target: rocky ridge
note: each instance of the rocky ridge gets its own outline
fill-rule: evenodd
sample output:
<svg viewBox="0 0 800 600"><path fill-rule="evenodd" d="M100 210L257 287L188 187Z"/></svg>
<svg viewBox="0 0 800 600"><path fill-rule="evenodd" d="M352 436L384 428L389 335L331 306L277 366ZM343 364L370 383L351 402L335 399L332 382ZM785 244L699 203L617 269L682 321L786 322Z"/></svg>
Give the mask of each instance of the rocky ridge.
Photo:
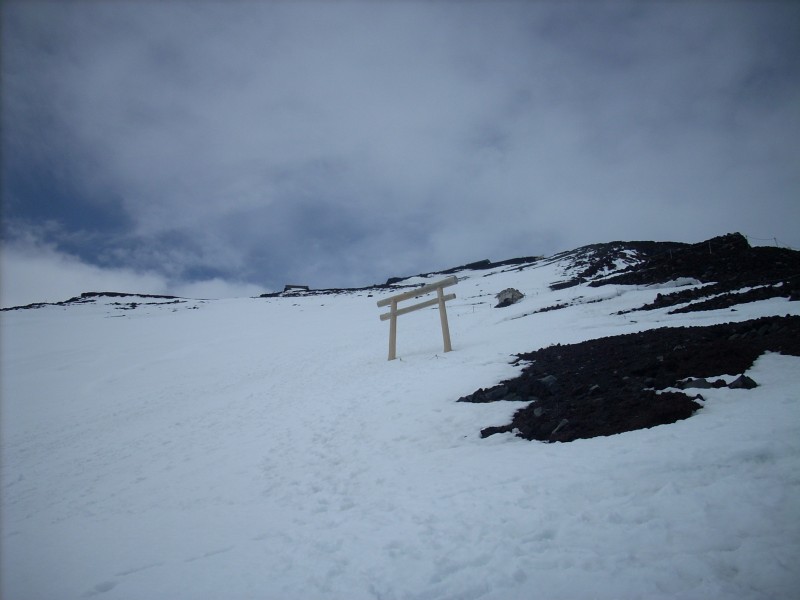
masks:
<svg viewBox="0 0 800 600"><path fill-rule="evenodd" d="M553 442L615 434L686 419L702 406L702 395L693 391L709 387L757 385L741 376L765 350L800 356L800 317L775 317L703 327L660 328L639 333L602 338L572 345L560 345L517 355L517 364L528 363L518 377L458 399L463 402L525 401L530 404L516 412L510 424L482 429L482 436L511 431L526 439ZM608 285L653 285L679 280L694 281L694 287L656 296L655 301L634 310L647 310L675 306L672 313L722 309L777 296L794 301L800 299L800 252L781 248L751 247L742 234L730 234L695 244L647 242L617 242L588 246L557 256L571 262L572 278L552 284L551 289L562 289L585 283L593 287ZM569 303L542 308L538 312L564 309ZM718 377L722 375L741 375L732 383ZM687 378L719 378L714 381Z"/></svg>

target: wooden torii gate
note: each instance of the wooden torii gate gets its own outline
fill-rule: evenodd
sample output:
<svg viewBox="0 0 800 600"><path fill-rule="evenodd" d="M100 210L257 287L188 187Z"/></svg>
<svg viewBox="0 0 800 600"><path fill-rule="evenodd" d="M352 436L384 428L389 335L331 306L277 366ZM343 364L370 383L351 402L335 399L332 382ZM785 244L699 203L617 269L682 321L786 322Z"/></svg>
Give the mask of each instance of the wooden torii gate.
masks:
<svg viewBox="0 0 800 600"><path fill-rule="evenodd" d="M390 297L382 299L377 302L378 307L390 306L389 312L380 315L381 321L390 320L389 353L388 360L396 359L397 316L438 304L442 330L444 353L452 350L448 323L445 302L456 298L455 294L444 295L443 288L456 284L458 280L456 276L452 276L438 282L433 283ZM398 302L427 294L434 291L437 293L437 297L413 305L398 309Z"/></svg>

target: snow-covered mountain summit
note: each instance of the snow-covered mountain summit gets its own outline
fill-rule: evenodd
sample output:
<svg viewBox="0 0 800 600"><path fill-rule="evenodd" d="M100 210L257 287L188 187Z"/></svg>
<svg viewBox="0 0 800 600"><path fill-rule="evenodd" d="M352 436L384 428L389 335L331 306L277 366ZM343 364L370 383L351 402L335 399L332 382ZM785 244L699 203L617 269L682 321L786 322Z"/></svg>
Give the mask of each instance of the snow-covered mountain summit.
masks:
<svg viewBox="0 0 800 600"><path fill-rule="evenodd" d="M800 361L791 346L768 346L798 321L797 254L742 246L734 234L695 245L646 242L598 244L551 257L482 262L360 289L294 291L263 297L211 301L96 292L58 304L1 312L2 531L0 593L3 598L395 598L722 598L791 597L798 583L794 568L800 559L800 481ZM619 382L633 362L654 395L688 393L701 408L675 423L562 443L534 443L516 435L539 423L562 397L586 398L585 407L602 397L576 369L601 374L614 359ZM435 307L398 318L398 360L387 362L388 325L379 320L378 300L449 274L457 274L456 299L447 303L454 352L443 353ZM549 399L497 394L496 402L457 402L479 390L494 391L529 372L531 381L561 382ZM732 349L701 365L699 350L718 347L687 334L738 326L725 337ZM641 350L633 359L594 344L631 335ZM519 303L497 309L495 295L508 287L525 294ZM583 361L556 375L553 366L573 353ZM750 390L730 387L743 374L758 385ZM679 338L663 349L659 330ZM736 369L726 373L728 355L736 351ZM530 409L529 421L514 421L523 409ZM571 416L550 441L572 427ZM758 347L755 358L737 354Z"/></svg>

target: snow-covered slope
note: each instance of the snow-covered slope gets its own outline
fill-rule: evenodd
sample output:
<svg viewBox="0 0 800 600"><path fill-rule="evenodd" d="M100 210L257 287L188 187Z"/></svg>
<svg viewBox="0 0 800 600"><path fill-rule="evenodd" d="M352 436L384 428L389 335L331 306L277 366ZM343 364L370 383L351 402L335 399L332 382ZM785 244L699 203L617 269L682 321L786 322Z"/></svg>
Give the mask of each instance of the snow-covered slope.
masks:
<svg viewBox="0 0 800 600"><path fill-rule="evenodd" d="M582 282L553 292L551 283L575 279L585 267L567 253L548 259L458 272L457 299L447 304L454 352L443 354L436 308L399 317L398 360L387 362L388 324L380 321L376 301L408 285L438 280L436 274L360 291L207 301L95 296L78 303L2 312L2 540L0 594L4 600L97 598L108 599L273 599L788 598L797 593L800 547L800 357L764 354L748 373L760 386L754 390L704 389L704 408L685 421L613 436L551 444L525 441L508 433L480 439L481 428L508 423L520 403L465 404L456 399L520 372L511 362L515 353L662 326L703 325L800 312L800 303L774 297L729 309L673 314L665 308L626 314L690 279L656 286L612 285L592 288ZM521 303L495 310L494 294L510 286L526 294ZM623 251L614 268L635 263L635 251Z"/></svg>

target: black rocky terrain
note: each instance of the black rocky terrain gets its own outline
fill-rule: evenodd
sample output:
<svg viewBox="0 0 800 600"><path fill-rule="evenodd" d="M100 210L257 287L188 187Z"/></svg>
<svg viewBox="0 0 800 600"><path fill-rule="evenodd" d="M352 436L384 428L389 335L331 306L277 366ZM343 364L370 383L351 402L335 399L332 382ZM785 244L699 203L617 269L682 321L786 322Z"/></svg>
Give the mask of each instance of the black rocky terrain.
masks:
<svg viewBox="0 0 800 600"><path fill-rule="evenodd" d="M518 411L508 425L483 429L482 436L514 431L524 439L554 442L614 434L686 419L701 407L696 389L727 385L721 378L711 382L704 378L743 374L765 350L800 356L800 317L786 316L701 327L662 328L634 334L609 337L566 346L556 346L518 355L517 361L529 362L519 377L459 399L464 402L527 401L531 403ZM552 284L551 289L562 289L578 285L649 285L685 279L705 284L656 296L655 301L635 310L647 310L675 306L671 313L722 309L775 297L800 300L800 252L782 248L751 247L741 234L730 234L695 244L647 242L617 242L587 246L560 256L560 260L570 260L575 277ZM731 386L748 387L756 384L740 376ZM569 304L560 304L537 311L560 310ZM629 266L615 270L620 261ZM681 387L692 391L663 390ZM688 383L686 378L703 378Z"/></svg>
<svg viewBox="0 0 800 600"><path fill-rule="evenodd" d="M800 252L778 247L751 247L743 235L736 233L711 239L697 244L668 248L648 257L641 263L608 277L589 282L594 287L612 284L633 285L645 285L665 282L683 278L694 279L707 285L700 287L658 295L653 303L643 306L638 310L647 310L687 304L672 311L676 313L718 309L774 297L785 297L794 300L800 299Z"/></svg>
<svg viewBox="0 0 800 600"><path fill-rule="evenodd" d="M614 242L588 245L574 250L560 253L549 258L546 262L566 262L570 264L575 274L568 279L553 283L549 288L556 290L569 288L595 280L611 272L619 272L618 263L622 263L635 270L644 262L651 258L683 248L686 244L675 242L634 241L624 242L616 241Z"/></svg>
<svg viewBox="0 0 800 600"><path fill-rule="evenodd" d="M704 327L663 328L637 333L603 338L570 345L558 345L519 355L517 360L529 363L518 377L458 399L463 402L528 401L532 403L518 411L508 425L483 429L482 436L517 430L517 435L526 439L553 442L608 435L664 424L687 418L702 406L697 401L702 388L726 386L725 380L707 381L720 375L742 375L764 351L771 351L800 356L800 316L766 318ZM746 387L754 385L748 377L738 377L730 387ZM682 388L686 391L660 391L668 388Z"/></svg>
<svg viewBox="0 0 800 600"><path fill-rule="evenodd" d="M800 274L800 252L784 248L770 247L751 247L745 237L737 233L717 237L695 244L680 244L656 245L657 251L640 263L600 281L591 282L592 286L611 284L653 284L683 277L697 279L702 282L719 282L731 287L740 287L775 283Z"/></svg>
<svg viewBox="0 0 800 600"><path fill-rule="evenodd" d="M67 306L83 304L90 304L95 302L101 298L127 298L131 297L142 298L150 300L165 300L165 302L138 302L114 303L119 309L124 310L134 309L138 306L142 304L154 305L159 304L176 304L185 303L186 300L175 296L131 293L121 292L85 292L80 295L64 301L49 303L34 303L22 306L17 306L4 308L0 308L0 311L10 311L34 309L42 308L48 306Z"/></svg>

